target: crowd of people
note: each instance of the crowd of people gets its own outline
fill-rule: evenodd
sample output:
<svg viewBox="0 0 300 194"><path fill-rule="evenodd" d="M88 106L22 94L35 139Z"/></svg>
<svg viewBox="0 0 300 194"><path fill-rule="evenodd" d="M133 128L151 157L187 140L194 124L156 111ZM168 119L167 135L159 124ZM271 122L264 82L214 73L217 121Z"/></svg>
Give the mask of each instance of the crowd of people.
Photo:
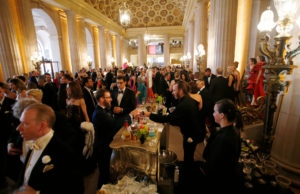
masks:
<svg viewBox="0 0 300 194"><path fill-rule="evenodd" d="M184 162L186 177L192 176L194 165L194 154L196 146L209 136L203 155L206 161L202 171L209 185L219 184L232 191L234 181L236 177L232 173L238 160L240 149L240 132L243 128L239 112L236 107L241 86L240 74L237 70L238 62L234 62L227 70L228 77L223 77L224 70L220 68L216 69L216 75L212 74L211 68L205 69L204 76L198 73L194 74L187 68L174 67L132 68L120 69L116 68L91 70L82 69L73 75L66 71L61 71L53 77L48 73L41 75L35 71L8 79L6 83L0 82L0 121L2 126L0 132L0 188L8 188L7 176L16 183L11 189L18 193L39 191L43 193L83 193L88 184L84 184L84 178L99 169L98 189L110 181L109 168L112 151L109 145L116 133L126 121L130 123L134 117L144 114L154 121L164 123L169 123L179 126L183 136ZM254 92L254 103L258 96L263 95L262 83L263 79L263 58L257 65L255 59L251 58L252 67L248 89ZM137 111L137 105L152 101L156 94L163 97L164 105L172 111L167 115L163 115Z"/></svg>

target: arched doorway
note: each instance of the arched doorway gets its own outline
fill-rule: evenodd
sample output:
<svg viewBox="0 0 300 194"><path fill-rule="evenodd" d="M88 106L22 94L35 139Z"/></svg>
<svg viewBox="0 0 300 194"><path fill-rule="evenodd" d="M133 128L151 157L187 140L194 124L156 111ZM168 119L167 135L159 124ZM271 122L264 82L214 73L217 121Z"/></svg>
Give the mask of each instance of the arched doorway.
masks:
<svg viewBox="0 0 300 194"><path fill-rule="evenodd" d="M94 52L94 46L92 37L90 31L89 32L88 28L85 28L86 35L87 47L87 55L90 56L91 60L92 60L92 64L91 68L95 68Z"/></svg>
<svg viewBox="0 0 300 194"><path fill-rule="evenodd" d="M47 72L51 74L59 71L62 70L60 53L58 36L55 24L54 23L50 16L43 10L34 8L32 12L37 39L39 55L44 58L44 61L53 61L52 66L52 68L51 67L50 63L46 63L45 66L45 70L42 66L41 70L42 75L43 74ZM53 73L52 70L53 67Z"/></svg>

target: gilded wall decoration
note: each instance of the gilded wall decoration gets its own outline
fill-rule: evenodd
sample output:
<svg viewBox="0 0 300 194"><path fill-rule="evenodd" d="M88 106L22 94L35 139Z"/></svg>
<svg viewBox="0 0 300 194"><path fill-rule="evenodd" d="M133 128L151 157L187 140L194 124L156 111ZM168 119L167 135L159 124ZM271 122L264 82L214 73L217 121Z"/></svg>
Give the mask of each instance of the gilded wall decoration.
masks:
<svg viewBox="0 0 300 194"><path fill-rule="evenodd" d="M185 7L187 3L187 0L85 0L85 2L92 6L95 10L96 9L109 18L113 20L117 23L119 23L119 6L125 1L129 8L131 12L131 23L129 27L133 28L136 27L144 27L167 26L175 26L182 25L184 14Z"/></svg>

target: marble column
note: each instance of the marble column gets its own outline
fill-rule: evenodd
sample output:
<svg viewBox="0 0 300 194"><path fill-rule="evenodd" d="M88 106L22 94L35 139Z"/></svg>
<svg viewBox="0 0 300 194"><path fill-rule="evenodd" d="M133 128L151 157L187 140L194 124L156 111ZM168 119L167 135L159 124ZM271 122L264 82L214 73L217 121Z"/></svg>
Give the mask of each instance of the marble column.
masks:
<svg viewBox="0 0 300 194"><path fill-rule="evenodd" d="M193 70L194 73L196 69L194 66L194 20L193 20L189 22L188 29L188 54L189 52L191 57L189 65L189 69Z"/></svg>
<svg viewBox="0 0 300 194"><path fill-rule="evenodd" d="M252 4L252 0L246 0L248 1L240 0L238 2L237 23L236 34L236 38L235 43L236 41L235 50L235 54L234 61L238 61L239 65L238 69L241 74L241 78L243 76L246 64L248 63L247 56L248 58L249 42L250 27L252 16L251 18Z"/></svg>
<svg viewBox="0 0 300 194"><path fill-rule="evenodd" d="M184 55L186 55L188 51L188 29L185 29L184 40Z"/></svg>
<svg viewBox="0 0 300 194"><path fill-rule="evenodd" d="M82 16L77 16L77 24L78 30L79 48L81 61L80 68L86 67L84 68L89 69L87 59L88 54L87 51L87 43L85 27L85 23L84 18L80 17Z"/></svg>
<svg viewBox="0 0 300 194"><path fill-rule="evenodd" d="M62 70L67 70L70 72L72 72L71 58L70 53L70 46L68 30L68 25L66 12L62 11L59 11L59 17L61 33L60 41L62 46L62 49L60 49L61 53L60 58L61 56Z"/></svg>
<svg viewBox="0 0 300 194"><path fill-rule="evenodd" d="M142 65L146 64L146 48L144 42L144 37L143 35L139 35L138 38L138 62L137 66L144 66Z"/></svg>
<svg viewBox="0 0 300 194"><path fill-rule="evenodd" d="M112 58L114 59L113 66L117 66L117 57L116 50L117 50L116 46L117 48L116 43L116 35L115 34L111 34L111 38L112 50Z"/></svg>
<svg viewBox="0 0 300 194"><path fill-rule="evenodd" d="M235 44L236 30L237 10L238 0L211 0L210 3L209 29L208 38L208 58L207 62L209 67L211 67L213 73L215 73L218 67L222 67L225 74L226 70L226 67L233 63L234 58Z"/></svg>
<svg viewBox="0 0 300 194"><path fill-rule="evenodd" d="M72 71L73 73L77 72L80 68L81 61L79 45L78 34L78 30L77 26L76 15L74 12L70 11L66 11L67 16L68 30L69 39L70 51L71 61L72 67Z"/></svg>
<svg viewBox="0 0 300 194"><path fill-rule="evenodd" d="M111 60L112 54L112 44L110 32L107 29L105 32L105 36L106 46L107 44L106 49L106 56L107 64L107 68L111 68L112 66Z"/></svg>
<svg viewBox="0 0 300 194"><path fill-rule="evenodd" d="M19 48L17 40L16 33L14 28L12 16L11 14L8 0L3 0L2 2L1 0L0 13L0 43L1 41L0 48L0 61L5 79L6 79L13 76L14 75L19 75L24 72L23 71L22 65Z"/></svg>
<svg viewBox="0 0 300 194"><path fill-rule="evenodd" d="M195 17L194 36L194 50L196 50L198 45L201 44L203 44L205 51L206 49L206 54L207 54L207 28L208 12L207 1L205 0L202 1L197 3L195 13ZM204 55L203 58L202 63L203 67L206 67L206 55ZM196 59L194 59L194 63L196 63ZM197 69L196 69L197 71L199 70Z"/></svg>
<svg viewBox="0 0 300 194"><path fill-rule="evenodd" d="M95 68L99 68L100 66L100 55L99 40L99 31L97 27L95 26L92 27L93 35L92 34L93 38L94 52L94 54Z"/></svg>
<svg viewBox="0 0 300 194"><path fill-rule="evenodd" d="M300 68L296 68L292 75L288 76L287 79L291 80L291 84L289 88L288 92L284 97L281 107L281 109L278 109L279 115L276 129L275 133L275 137L271 151L271 159L276 162L279 167L281 173L291 179L293 183L299 187L300 185L300 124L300 84ZM293 38L289 41L294 49L299 42L298 37L299 30L295 27L292 32ZM294 64L300 64L300 55L297 55L294 59ZM298 11L296 19L300 17L300 13Z"/></svg>
<svg viewBox="0 0 300 194"><path fill-rule="evenodd" d="M32 64L31 58L37 50L37 40L36 35L33 18L31 8L31 1L25 0L12 0L10 1L12 13L14 20L15 24L18 28L15 28L18 42L19 46L22 63L24 72L27 72L33 70L34 68Z"/></svg>
<svg viewBox="0 0 300 194"><path fill-rule="evenodd" d="M169 37L168 35L164 35L164 45L163 49L164 47L163 53L164 51L164 62L165 66L169 66L170 64L170 48Z"/></svg>
<svg viewBox="0 0 300 194"><path fill-rule="evenodd" d="M107 63L106 58L106 45L104 27L100 26L98 27L99 33L99 42L100 52L101 68L107 67L106 66Z"/></svg>
<svg viewBox="0 0 300 194"><path fill-rule="evenodd" d="M120 35L116 35L116 63L117 67L121 68L120 67L122 66L122 62L121 59L122 61L121 54L121 39Z"/></svg>

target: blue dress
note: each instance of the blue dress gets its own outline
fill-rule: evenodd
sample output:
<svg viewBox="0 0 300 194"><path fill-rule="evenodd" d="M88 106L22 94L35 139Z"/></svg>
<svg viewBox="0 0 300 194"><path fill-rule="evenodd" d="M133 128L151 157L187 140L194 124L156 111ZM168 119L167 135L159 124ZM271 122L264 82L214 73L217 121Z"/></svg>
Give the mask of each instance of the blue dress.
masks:
<svg viewBox="0 0 300 194"><path fill-rule="evenodd" d="M138 104L142 104L142 100L143 98L147 99L147 88L144 83L138 83L137 91L140 91L140 93L137 98L138 102Z"/></svg>

